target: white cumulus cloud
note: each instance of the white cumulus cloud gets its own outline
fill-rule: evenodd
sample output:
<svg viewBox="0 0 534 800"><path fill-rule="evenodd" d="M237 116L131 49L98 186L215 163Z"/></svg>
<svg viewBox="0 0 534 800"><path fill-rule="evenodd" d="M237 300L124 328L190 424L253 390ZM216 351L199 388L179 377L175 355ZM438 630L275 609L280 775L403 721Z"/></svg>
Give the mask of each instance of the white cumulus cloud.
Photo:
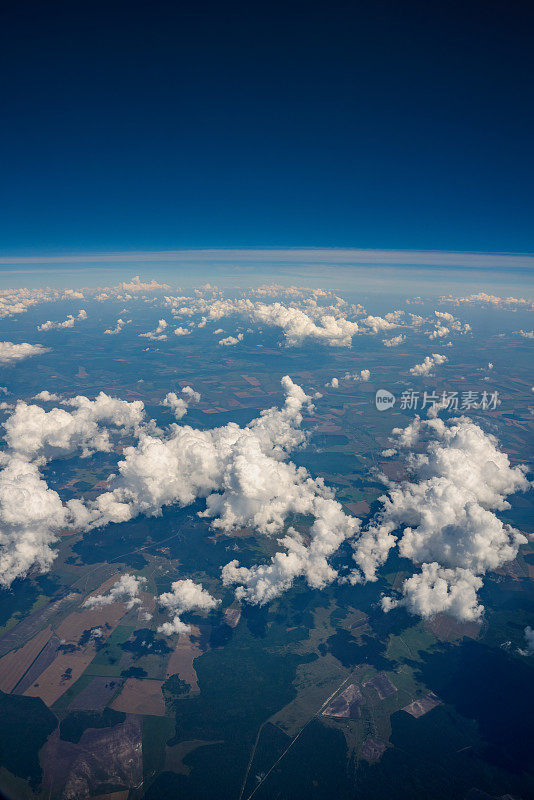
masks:
<svg viewBox="0 0 534 800"><path fill-rule="evenodd" d="M165 331L168 325L165 319L159 319L158 324L154 330L139 334L140 338L141 337L147 338L151 340L158 341L167 340L167 335Z"/></svg>
<svg viewBox="0 0 534 800"><path fill-rule="evenodd" d="M440 354L435 353L430 356L426 356L423 362L415 365L410 370L410 374L418 376L423 375L430 376L435 366L443 364L448 360L447 357Z"/></svg>
<svg viewBox="0 0 534 800"><path fill-rule="evenodd" d="M62 402L63 404L75 408L71 411L56 407L47 412L39 406L18 401L14 412L3 424L7 444L11 451L27 458L49 459L70 454L80 447L84 455L96 451L106 451L110 449L109 432L101 423L110 424L118 428L135 429L144 419L144 404L140 401L127 402L107 395L102 392L93 400L81 395Z"/></svg>
<svg viewBox="0 0 534 800"><path fill-rule="evenodd" d="M39 344L21 343L17 344L8 341L0 342L0 363L5 364L9 364L37 355L49 352L49 348L44 347Z"/></svg>
<svg viewBox="0 0 534 800"><path fill-rule="evenodd" d="M190 632L190 626L181 620L181 614L194 611L207 612L215 608L220 602L199 584L195 583L190 579L184 579L173 582L171 586L171 591L159 595L158 602L171 616L173 620L164 623L158 627L158 631L168 636L175 634Z"/></svg>
<svg viewBox="0 0 534 800"><path fill-rule="evenodd" d="M387 347L396 347L403 343L406 339L406 337L403 333L388 339L383 339L383 344Z"/></svg>
<svg viewBox="0 0 534 800"><path fill-rule="evenodd" d="M33 399L38 401L47 402L56 402L60 400L60 396L54 393L51 393L47 390L43 390L34 396Z"/></svg>
<svg viewBox="0 0 534 800"><path fill-rule="evenodd" d="M116 324L115 328L106 329L104 332L105 335L118 335L123 328L128 324L132 322L132 320L123 320L122 318L118 318Z"/></svg>
<svg viewBox="0 0 534 800"><path fill-rule="evenodd" d="M218 344L222 346L232 346L238 344L239 341L243 340L243 333L238 333L237 337L231 336L219 340Z"/></svg>
<svg viewBox="0 0 534 800"><path fill-rule="evenodd" d="M512 467L506 454L498 448L497 441L469 419L461 417L444 422L440 419L424 420L416 418L406 429L394 429L395 445L400 449L420 447L424 452L408 455L408 464L414 479L388 484L388 494L382 497L383 508L354 546L354 557L359 569L350 577L353 582L376 580L378 567L386 561L391 549L397 545L399 553L421 567L421 572L403 584L401 600L384 600L385 609L400 604L425 615L447 610L461 619L477 619L483 608L476 602L476 594L484 574L515 558L520 544L527 541L523 535L499 519L494 512L510 508L505 497L529 486L523 466Z"/></svg>
<svg viewBox="0 0 534 800"><path fill-rule="evenodd" d="M69 524L73 523L75 515L75 504L64 505L56 492L50 489L41 477L37 466L16 454L10 458L0 472L0 586L8 588L16 578L24 577L32 570L43 573L48 571L55 557L53 546L58 532Z"/></svg>
<svg viewBox="0 0 534 800"><path fill-rule="evenodd" d="M83 606L91 609L103 607L116 602L126 603L128 609L132 609L135 605L139 605L142 602L138 596L143 586L147 582L145 577L137 577L131 574L124 574L119 579L109 590L106 594L89 596L83 604Z"/></svg>
<svg viewBox="0 0 534 800"><path fill-rule="evenodd" d="M146 292L155 292L170 289L170 286L166 284L161 284L154 280L147 282L140 281L140 276L136 276L129 282L121 282L120 287L123 291L135 294Z"/></svg>
<svg viewBox="0 0 534 800"><path fill-rule="evenodd" d="M163 401L163 405L171 408L177 420L180 420L187 412L190 403L198 403L201 397L200 393L193 390L191 386L186 386L181 391L181 398L174 392L168 393Z"/></svg>

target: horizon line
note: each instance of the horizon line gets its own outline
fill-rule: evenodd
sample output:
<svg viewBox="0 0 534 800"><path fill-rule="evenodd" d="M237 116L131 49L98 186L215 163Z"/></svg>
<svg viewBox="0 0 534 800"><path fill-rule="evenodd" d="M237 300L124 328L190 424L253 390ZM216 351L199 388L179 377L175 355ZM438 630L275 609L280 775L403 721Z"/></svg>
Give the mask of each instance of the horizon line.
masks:
<svg viewBox="0 0 534 800"><path fill-rule="evenodd" d="M264 263L270 261L274 263L321 265L402 266L485 268L534 268L534 254L525 253L441 250L341 248L314 247L230 248L187 248L168 250L98 251L57 255L0 256L0 266L71 264L119 264L148 262L159 263L171 262L196 263L203 261L213 264L224 264L234 262Z"/></svg>

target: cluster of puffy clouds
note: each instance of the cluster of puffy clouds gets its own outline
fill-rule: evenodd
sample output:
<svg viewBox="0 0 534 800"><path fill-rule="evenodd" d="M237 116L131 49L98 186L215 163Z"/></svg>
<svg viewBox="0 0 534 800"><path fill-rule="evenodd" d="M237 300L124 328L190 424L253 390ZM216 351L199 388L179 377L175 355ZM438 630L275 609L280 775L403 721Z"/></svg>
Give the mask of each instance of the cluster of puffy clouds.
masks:
<svg viewBox="0 0 534 800"><path fill-rule="evenodd" d="M169 285L152 280L145 282L136 276L130 281L126 281L112 287L79 290L19 289L0 292L0 317L21 313L37 303L70 299L93 298L99 301L135 300L159 304L163 293L163 304L170 309L175 317L199 317L186 327L181 325L174 331L178 335L189 335L194 327L205 327L207 322L238 315L257 325L280 328L287 346L297 346L308 340L317 341L332 347L350 347L354 336L389 334L383 341L385 347L397 347L405 341L406 331L411 330L425 334L432 340L471 332L470 325L462 322L448 312L434 310L433 316L427 317L398 310L379 316L368 314L363 306L351 304L330 291L293 286L268 285L249 289L242 297L228 298L216 287L207 285L193 291L192 295L174 296L164 293L170 289ZM481 292L465 297L440 298L441 302L446 302L457 305L478 303L512 309L534 307L534 302L520 298L501 298ZM146 338L162 341L167 337L167 322L161 319L154 329L142 335ZM77 318L70 314L65 321L59 322L46 321L39 330L72 327ZM105 331L109 335L118 333L127 323L119 319L116 326ZM227 339L238 338L230 335Z"/></svg>
<svg viewBox="0 0 534 800"><path fill-rule="evenodd" d="M329 309L329 313L324 313L323 307L309 304L306 310L291 306L285 306L280 303L276 302L271 304L256 303L251 315L252 321L272 327L276 327L282 330L288 347L300 345L306 338L319 341L331 346L341 346L350 347L353 337L359 330L358 322L348 319L333 308Z"/></svg>
<svg viewBox="0 0 534 800"><path fill-rule="evenodd" d="M15 288L0 290L0 319L24 313L33 306L44 303L61 300L76 299L83 299L83 294L74 290L68 289L60 291L48 288L46 289Z"/></svg>
<svg viewBox="0 0 534 800"><path fill-rule="evenodd" d="M430 356L426 356L423 362L415 365L410 369L410 373L415 376L430 376L435 366L443 364L448 360L447 357L437 353L435 353Z"/></svg>
<svg viewBox="0 0 534 800"><path fill-rule="evenodd" d="M389 312L383 316L369 315L363 306L351 304L331 292L293 287L285 288L274 285L248 291L248 296L236 298L225 298L220 291L213 291L209 297L199 292L197 296L165 296L165 303L176 317L187 317L200 316L199 327L204 327L208 321L214 321L234 315L240 316L255 324L279 328L283 333L286 346L298 346L307 340L314 340L333 347L350 347L355 335L375 335L392 332L396 329L413 330L425 333L431 339L441 338L447 335L468 333L472 330L469 324L463 323L448 312L435 311L433 316L428 318L400 310ZM406 335L400 332L383 340L385 347L395 347L405 341ZM283 301L266 302L255 298L282 297Z"/></svg>
<svg viewBox="0 0 534 800"><path fill-rule="evenodd" d="M141 428L138 433L138 445L125 448L123 460L118 463L118 473L109 491L99 496L92 504L93 526L130 519L141 513L152 515L159 514L164 506L176 503L182 506L192 503L199 497L206 497L225 488L229 498L232 484L230 469L244 461L240 455L248 450L256 456L258 452L266 458L279 462L287 452L305 442L305 435L300 429L302 405L310 401L301 389L287 378L283 380L287 398L282 409L269 409L243 429L233 422L223 427L201 431L186 425L171 425L166 435L153 434L149 429ZM180 399L175 395L168 395L165 402L171 407L177 407Z"/></svg>
<svg viewBox="0 0 534 800"><path fill-rule="evenodd" d="M36 303L57 300L76 300L84 297L102 302L109 301L138 301L168 307L175 318L197 317L186 324L180 324L173 332L178 336L189 336L195 328L204 328L208 323L236 315L259 327L272 327L281 330L285 345L289 347L299 346L308 341L315 341L331 347L351 347L354 336L387 334L382 343L387 347L397 347L406 340L406 331L411 330L428 335L430 339L470 332L470 326L459 321L451 313L435 311L433 317L428 318L398 310L380 316L368 314L363 305L350 303L330 291L293 286L285 287L276 284L249 289L240 297L227 297L216 287L207 285L194 290L191 295L166 295L170 287L154 280L145 282L136 276L130 281L126 281L112 287L77 290L12 290L0 294L0 317L22 312ZM65 320L57 322L48 320L37 328L41 331L72 328L78 319L84 319L85 311L81 311L77 317L70 313ZM168 322L161 318L153 329L138 335L153 341L164 341L168 339ZM221 346L233 346L244 337L235 332L218 341ZM105 335L116 335L131 321L119 318L115 326L104 330Z"/></svg>
<svg viewBox="0 0 534 800"><path fill-rule="evenodd" d="M313 479L305 469L287 461L288 454L307 440L301 428L303 410L312 411L311 399L287 376L282 382L286 400L281 408L269 408L244 428L232 423L220 428L202 431L173 423L165 432L145 420L143 403L118 400L101 393L94 401L82 396L62 402L75 410L56 407L47 412L39 406L20 403L4 424L7 449L2 455L3 469L0 473L0 568L3 586L9 586L15 578L24 576L32 569L47 571L54 559L53 545L57 532L63 528L90 530L112 522L124 522L141 514L158 516L166 505L187 506L202 496L207 502L201 516L211 520L212 527L226 531L241 527L249 527L270 536L284 534L280 541L281 549L268 564L246 569L233 562L222 571L225 584L238 583L237 595L254 603L267 602L288 588L295 579L304 575L310 586L321 587L335 579L337 574L327 561L341 543L358 531L360 521L345 514L329 488L319 479ZM81 450L82 455L111 448L109 425L135 436L138 444L126 447L106 491L92 501L73 500L63 504L58 494L49 488L39 471L48 460ZM180 397L171 393L163 401L181 418L186 403L199 399L197 393L187 386ZM310 515L314 520L306 540L292 527L284 530L288 515ZM182 588L174 607L169 598L167 608L181 614Z"/></svg>
<svg viewBox="0 0 534 800"><path fill-rule="evenodd" d="M240 566L238 560L233 560L222 569L222 578L225 585L239 584L235 592L237 598L255 604L265 604L289 589L297 577L303 576L311 588L320 589L338 579L338 572L329 564L329 559L339 548L343 542L356 536L361 523L357 518L345 515L340 504L334 498L333 492L319 480L306 479L290 464L287 470L281 469L279 476L288 488L294 483L297 488L286 498L282 498L279 504L286 514L290 512L313 515L315 519L309 533L309 542L292 527L288 528L286 535L278 540L284 549L276 553L269 562L248 568ZM282 519L272 518L269 524L275 531L281 527ZM255 521L252 515L248 520L249 524ZM226 516L228 523L233 518ZM271 478L278 477L271 473Z"/></svg>
<svg viewBox="0 0 534 800"><path fill-rule="evenodd" d="M371 374L369 369L363 369L359 372L354 373L346 372L341 378L333 377L325 386L336 389L339 388L340 380L349 381L354 381L356 382L361 381L365 382L369 381Z"/></svg>
<svg viewBox="0 0 534 800"><path fill-rule="evenodd" d="M283 409L270 409L243 429L233 424L206 432L174 424L164 433L145 420L143 404L121 401L101 393L94 401L82 396L61 402L63 407L46 412L38 406L19 403L5 424L7 450L1 455L0 490L0 582L6 586L32 569L49 570L57 532L64 528L89 529L146 514L159 514L166 504L188 505L201 496L207 500L203 516L216 528L226 531L245 526L279 538L280 550L269 562L247 568L232 560L222 571L224 585L236 585L236 597L252 603L269 602L303 576L311 587L321 588L339 577L329 560L345 540L352 540L359 570L351 573L350 581L372 580L393 546L422 568L404 583L401 599L383 598L384 610L400 604L423 617L445 610L463 619L477 619L482 611L476 596L485 572L514 557L522 536L501 523L492 511L506 508L505 495L527 486L522 468L512 469L491 438L466 420L416 422L397 435L397 448L420 446L425 432L425 453L408 458L416 479L391 488L382 512L359 539L360 521L344 513L332 490L287 460L288 454L306 440L300 426L303 408L311 409L311 402L301 389L285 377L286 400ZM398 311L379 317L366 315L365 310L328 294L329 306L318 304L328 293L309 294L292 286L287 304L224 299L210 287L193 298L165 298L175 317L201 315L198 327L237 313L255 323L281 328L288 346L298 345L308 338L334 346L350 346L354 334L375 335L398 328L422 330L433 340L453 332L467 333L469 327L442 311L432 320ZM137 445L126 448L108 490L91 502L73 501L63 504L58 494L48 487L40 472L45 461L80 450L82 455L112 448L109 427L136 435ZM160 629L166 633L186 630L180 616L188 610L210 610L218 602L192 581L176 581L162 604L173 618ZM46 351L41 345L0 343L0 363L7 363ZM199 395L187 386L180 395L169 393L163 402L179 421ZM306 538L285 523L287 518L298 513L314 518ZM427 375L447 358L435 353L409 371L415 375ZM168 288L160 284L148 288L137 279L119 290L136 294ZM141 336L155 340L166 340L167 321L161 319L155 329ZM382 341L388 348L401 344L406 337L403 332ZM342 380L368 380L367 369L358 374L347 373ZM42 391L35 400L57 402L58 396ZM259 297L279 296L268 288L255 291ZM120 318L108 334L117 334L126 323ZM243 336L219 340L221 345L236 344ZM176 335L188 335L192 326L176 328ZM117 588L118 596L127 597L125 586Z"/></svg>
<svg viewBox="0 0 534 800"><path fill-rule="evenodd" d="M159 320L157 325L154 330L139 334L140 337L149 339L153 341L163 341L167 340L168 336L167 332L168 324L166 320L162 318ZM191 334L191 328L193 327L190 323L188 327L178 326L174 331L175 336L186 336Z"/></svg>
<svg viewBox="0 0 534 800"><path fill-rule="evenodd" d="M110 432L106 426L111 425L122 431L136 431L144 419L144 404L140 401L130 402L111 397L101 392L93 401L82 395L61 401L64 408L56 407L47 412L40 406L19 401L14 411L3 424L5 431L5 440L8 447L7 458L15 454L23 458L42 463L58 457L65 457L79 450L84 458L98 451L107 452L111 450ZM39 399L47 401L55 396L45 391L40 394Z"/></svg>
<svg viewBox="0 0 534 800"><path fill-rule="evenodd" d="M222 568L223 585L234 586L237 599L256 604L267 603L289 589L299 577L316 589L338 580L357 583L377 580L377 571L394 547L421 569L403 583L400 597L383 597L384 611L399 605L422 617L445 611L465 620L479 619L483 609L476 596L485 573L514 558L525 536L499 520L495 512L509 508L506 496L529 486L523 467L512 467L494 439L467 418L415 420L404 429L393 431L395 447L386 452L409 451L407 460L413 479L388 484L388 494L381 498L382 508L362 533L360 520L345 513L330 487L287 459L290 453L307 441L302 427L303 413L314 411L310 397L287 376L282 381L285 397L283 407L267 409L243 428L234 423L207 431L173 423L164 431L146 419L143 403L123 401L101 393L94 401L80 395L47 412L37 405L20 402L4 424L7 449L1 455L0 488L0 581L5 588L31 570L47 571L52 564L57 533L62 529L91 530L112 522L125 522L141 514L158 515L169 505L185 506L205 497L205 508L199 515L209 521L212 528L227 532L244 527L277 539L280 548L270 560L246 568L235 559ZM111 449L113 428L118 436L134 435L136 443L126 447L106 490L94 499L64 502L48 487L40 471L49 460L82 451L82 455ZM219 603L199 585L187 579L176 582L158 601L171 617L159 630L168 635L188 630L181 618L187 611L210 611ZM91 608L119 601L136 606L143 581L127 574L105 595L88 598ZM163 401L179 421L199 395L189 386L179 394L169 393ZM331 563L331 558L347 540L352 546L356 568L341 576ZM286 521L300 515L312 520L305 536ZM42 391L39 400L53 402L58 397Z"/></svg>
<svg viewBox="0 0 534 800"><path fill-rule="evenodd" d="M134 295L149 292L157 292L170 289L169 284L161 284L154 280L146 282L141 281L140 276L136 276L129 282L122 282L119 286L120 289L125 292Z"/></svg>
<svg viewBox="0 0 534 800"><path fill-rule="evenodd" d="M434 311L435 319L433 322L434 328L428 333L429 339L434 340L442 338L454 332L458 334L466 334L471 332L471 326L467 323L463 323L448 312Z"/></svg>
<svg viewBox="0 0 534 800"><path fill-rule="evenodd" d="M89 517L81 500L72 500L64 504L57 493L49 488L41 473L42 467L51 459L70 455L80 448L84 456L99 450L106 451L111 450L110 433L106 425L112 425L121 430L135 430L143 416L143 403L136 401L132 403L112 398L102 393L94 400L81 396L63 402L74 411L56 407L46 413L40 406L19 402L4 424L7 449L0 454L0 578L0 585L8 588L16 578L25 576L32 568L44 573L49 569L55 557L53 546L60 529L83 528ZM40 399L47 400L55 396L43 392Z"/></svg>
<svg viewBox="0 0 534 800"><path fill-rule="evenodd" d="M58 299L64 299L64 295L41 293L30 293L26 295L26 290L13 290L14 294L7 295L13 302L2 305L2 295L0 295L0 318L17 313L22 313L35 304ZM34 344L26 342L16 343L9 341L2 341L0 345L0 364L12 364L27 358L49 352L49 349L40 344ZM54 329L62 329L73 328L77 320L87 320L87 313L82 308L76 316L70 315L63 321L59 322L47 321L36 327L42 332ZM18 296L19 291L24 302L18 303L14 302L14 297ZM7 294L4 292L4 300Z"/></svg>
<svg viewBox="0 0 534 800"><path fill-rule="evenodd" d="M212 527L226 531L241 527L249 527L271 536L282 533L287 516L296 514L311 515L314 519L307 541L291 526L280 540L283 550L275 555L269 563L247 569L233 562L223 569L224 584L238 583L237 596L256 603L266 602L287 589L296 578L304 576L311 586L320 587L335 579L336 573L327 561L345 539L355 534L360 521L344 514L332 491L319 479L313 480L306 470L284 460L290 451L304 443L306 437L301 428L303 406L311 410L311 400L288 376L282 380L287 399L281 409L268 409L244 428L231 423L221 428L200 431L188 426L174 426L165 438L141 431L138 446L124 449L124 460L118 464L118 474L110 489L88 505L90 527L128 520L142 513L149 515L160 514L163 506L176 503L184 507L200 497L206 497L206 508L200 515L211 520Z"/></svg>
<svg viewBox="0 0 534 800"><path fill-rule="evenodd" d="M162 623L157 630L167 636L190 632L190 626L181 619L182 615L189 612L208 612L220 605L220 600L216 599L199 584L194 582L190 579L183 579L172 582L170 591L162 593L157 599L159 604L170 616L172 620ZM92 595L87 598L83 606L90 609L98 609L116 603L124 603L129 611L142 603L140 593L146 587L147 578L126 573L120 577L106 593L98 595ZM152 615L145 611L144 618L149 620Z"/></svg>
<svg viewBox="0 0 534 800"><path fill-rule="evenodd" d="M167 284L159 283L155 280L145 282L141 280L139 276L135 276L131 281L124 281L113 287L99 287L93 290L83 290L90 291L96 301L103 302L110 300L118 300L122 301L141 300L150 302L155 294L169 290L171 287Z"/></svg>
<svg viewBox="0 0 534 800"><path fill-rule="evenodd" d="M16 578L23 577L35 566L40 572L47 572L55 557L52 546L56 539L56 533L72 521L75 515L75 509L68 504L64 505L55 491L51 490L41 476L37 465L15 453L3 458L3 467L0 471L0 586L8 588Z"/></svg>
<svg viewBox="0 0 534 800"><path fill-rule="evenodd" d="M77 320L87 320L87 314L85 310L81 308L76 317L70 313L64 321L56 322L49 320L37 326L37 330L42 331L46 331L54 329L66 329L73 328Z"/></svg>
<svg viewBox="0 0 534 800"><path fill-rule="evenodd" d="M351 347L352 338L360 329L358 322L349 318L351 309L339 297L331 306L320 306L315 299L305 300L300 306L295 303L288 305L278 302L268 304L261 302L253 303L249 300L236 302L247 307L246 316L254 323L281 329L287 346L298 346L308 339L318 341L331 346Z"/></svg>
<svg viewBox="0 0 534 800"><path fill-rule="evenodd" d="M534 330L528 331L522 330L515 332L523 338L532 340L533 338L534 340Z"/></svg>
<svg viewBox="0 0 534 800"><path fill-rule="evenodd" d="M157 295L172 288L167 284L159 283L154 280L145 282L140 280L139 276L135 276L131 281L126 281L112 287L78 288L55 289L50 287L44 288L20 288L0 289L0 319L24 313L34 306L46 303L62 301L77 301L85 299L93 299L103 302L109 300L120 300L124 301L137 300L152 302ZM55 323L47 321L45 330L55 327L73 327L68 318L64 323Z"/></svg>
<svg viewBox="0 0 534 800"><path fill-rule="evenodd" d="M220 292L215 296L178 297L166 296L165 301L175 317L201 316L199 327L204 327L208 321L215 321L235 315L241 316L253 323L281 329L287 346L298 346L308 339L318 341L331 346L350 347L354 334L374 334L397 327L400 312L393 312L383 317L365 316L365 309L361 306L350 305L343 299L322 290L306 290L292 287L284 292L275 286L250 291L250 295L263 297L285 295L290 299L288 303L279 301L268 303L247 298L223 298ZM317 298L332 300L329 305L320 304Z"/></svg>
<svg viewBox="0 0 534 800"><path fill-rule="evenodd" d="M451 295L440 297L440 302L456 305L480 305L513 310L534 308L534 301L524 298L516 298L512 296L504 298L482 292L481 292L462 297L455 297Z"/></svg>
<svg viewBox="0 0 534 800"><path fill-rule="evenodd" d="M266 284L253 288L249 292L251 296L264 297L283 297L295 299L303 299L309 297L316 298L330 298L335 297L334 293L330 290L326 290L321 288L316 288L292 286L284 286L280 284Z"/></svg>
<svg viewBox="0 0 534 800"><path fill-rule="evenodd" d="M27 358L49 352L49 349L39 344L33 344L25 342L21 343L15 343L8 341L0 342L0 364L11 364Z"/></svg>
<svg viewBox="0 0 534 800"><path fill-rule="evenodd" d="M506 454L498 448L496 440L467 418L459 417L445 422L439 419L423 420L417 418L405 428L393 430L395 449L412 451L416 446L421 452L410 452L407 463L414 478L396 484L388 483L388 494L380 499L384 506L354 545L354 558L358 568L349 576L352 583L376 580L378 568L385 563L392 548L397 546L399 554L421 568L404 582L400 598L384 597L382 603L384 610L403 605L412 613L426 617L445 611L462 620L478 620L484 610L476 596L484 574L515 558L520 544L527 542L525 536L500 520L494 511L502 511L510 507L505 497L530 486L523 466L512 467Z"/></svg>

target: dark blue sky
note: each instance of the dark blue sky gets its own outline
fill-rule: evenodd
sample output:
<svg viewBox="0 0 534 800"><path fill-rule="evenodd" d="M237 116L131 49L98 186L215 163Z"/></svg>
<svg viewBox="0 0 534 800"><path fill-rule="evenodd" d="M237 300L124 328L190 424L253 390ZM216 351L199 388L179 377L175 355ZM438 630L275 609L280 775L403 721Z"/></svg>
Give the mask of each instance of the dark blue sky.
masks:
<svg viewBox="0 0 534 800"><path fill-rule="evenodd" d="M2 161L1 249L8 254L221 246L338 246L534 252L533 181L533 4L524 2L410 2L296 3L64 2L29 3L19 0L4 5L0 44L3 121L0 130Z"/></svg>

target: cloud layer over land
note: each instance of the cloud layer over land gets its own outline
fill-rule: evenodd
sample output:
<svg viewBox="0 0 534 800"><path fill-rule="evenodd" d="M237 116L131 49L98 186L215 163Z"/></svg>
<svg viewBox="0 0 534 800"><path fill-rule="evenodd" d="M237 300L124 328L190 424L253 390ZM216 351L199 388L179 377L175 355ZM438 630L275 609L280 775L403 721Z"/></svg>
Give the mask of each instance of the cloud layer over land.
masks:
<svg viewBox="0 0 534 800"><path fill-rule="evenodd" d="M498 513L508 507L506 497L529 486L523 467L513 467L492 436L467 418L415 420L405 428L394 431L392 446L382 451L383 457L405 453L411 479L394 483L389 480L379 513L362 529L361 520L345 512L331 487L291 461L291 453L307 442L307 430L319 393L307 393L287 375L282 380L284 404L263 411L245 427L231 423L215 428L196 428L183 421L192 403L200 402L200 395L191 385L149 400L166 408L160 416L171 423L164 427L147 417L143 401L125 401L102 392L92 399L83 395L72 397L44 390L33 395L33 402L3 403L5 448L0 454L0 583L5 587L31 573L46 572L54 561L57 536L64 531L84 532L146 516L160 515L166 506L187 506L202 498L205 502L199 514L211 528L229 533L245 527L276 542L263 562L251 564L238 555L221 568L221 587L233 587L237 600L254 604L269 603L297 582L319 590L337 581L357 584L375 580L393 548L413 563L414 574L406 579L397 594L382 597L384 612L399 606L426 618L444 610L463 620L478 620L483 612L478 596L485 574L514 558L525 536L499 520ZM168 285L136 279L103 289L9 293L0 298L0 314L20 314L38 302L76 302L88 296L99 302L118 301L105 336L116 336L131 321L125 303L146 303L154 313L124 343L142 349L137 336L157 342L161 354L187 346L195 334L229 361L241 359L247 348L261 346L250 335L264 336L268 327L279 332L278 345L294 348L310 343L331 348L350 348L362 337L379 337L382 357L407 358L403 351L388 351L404 343L410 333L429 349L450 347L449 337L471 335L471 326L448 311L432 311L424 316L397 309L379 316L326 290L263 285L240 297L227 297L216 287L205 285L189 295L168 295ZM46 465L54 459L114 452L120 453L114 473L93 494L66 502L46 482ZM189 629L180 616L189 611L210 612L218 602L199 584L185 577L160 597L160 607L170 614L159 630L170 635ZM142 581L126 574L107 594L89 600L96 607L119 601L136 606ZM356 370L353 355L344 351L337 362L339 373L325 385L346 392L342 382L370 380L370 369ZM459 306L481 303L515 312L530 306L520 298L503 299L482 293L446 301ZM48 351L39 344L1 342L0 363L8 364ZM408 371L414 376L429 377L448 358L434 352ZM85 314L84 310L59 322L44 322L40 331L71 329ZM161 313L181 324L171 328ZM108 350L120 342L104 340ZM515 333L530 339L529 329ZM401 367L405 377L410 361Z"/></svg>

